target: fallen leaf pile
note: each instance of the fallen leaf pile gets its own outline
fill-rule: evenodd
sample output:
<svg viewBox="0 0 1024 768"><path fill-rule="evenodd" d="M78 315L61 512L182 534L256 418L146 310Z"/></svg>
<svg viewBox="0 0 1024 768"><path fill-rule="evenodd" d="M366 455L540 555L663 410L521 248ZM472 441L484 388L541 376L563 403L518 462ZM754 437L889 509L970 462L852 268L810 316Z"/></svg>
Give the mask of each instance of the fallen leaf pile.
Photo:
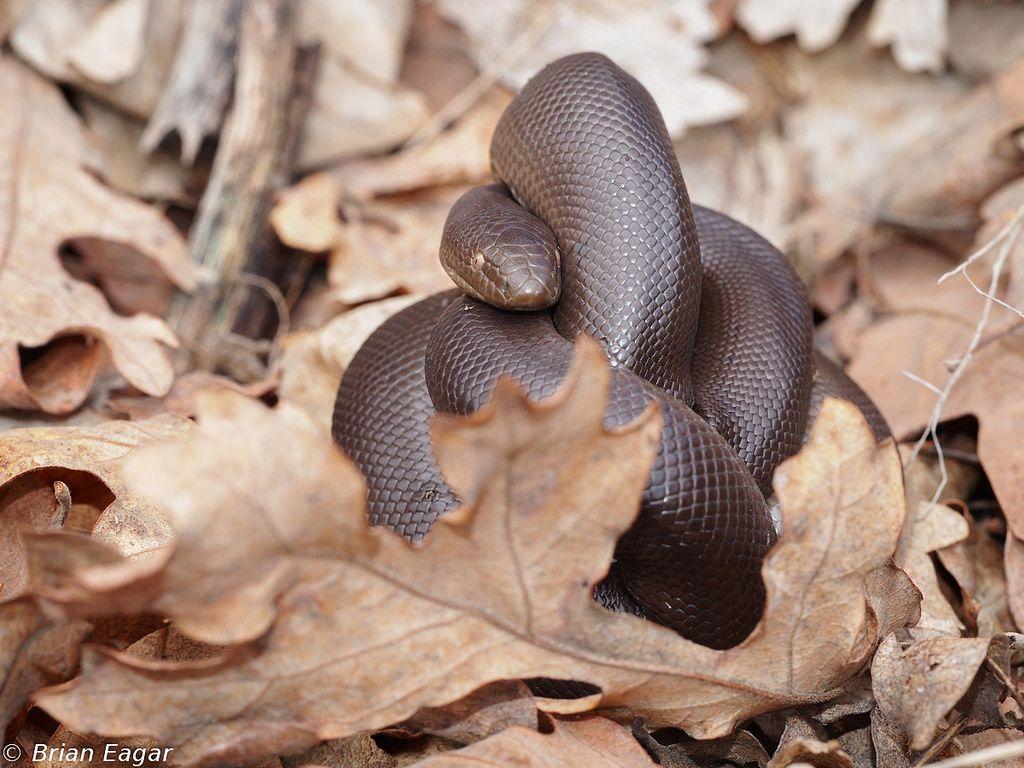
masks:
<svg viewBox="0 0 1024 768"><path fill-rule="evenodd" d="M669 0L558 2L543 0L211 0L202 4L124 0L11 0L0 16L0 488L0 765L18 768L94 768L150 765L291 768L526 766L889 768L1024 765L1024 205L1024 6L979 0ZM532 402L509 380L477 414L432 419L434 455L462 503L415 546L366 523L365 481L328 433L338 382L361 344L388 316L450 283L436 256L446 212L461 193L490 178L489 137L514 92L548 60L580 49L604 51L649 88L664 114L692 197L749 223L786 251L810 290L819 349L845 366L886 415L894 437L880 444L852 404L828 399L799 453L778 466L772 485L782 533L761 568L768 598L759 624L737 648L712 651L647 620L602 609L591 596L637 512L661 429L657 408L618 431L602 426L610 370L596 342L578 339L571 373L552 397ZM265 368L197 367L187 353L205 343L179 326L181 302L222 284L204 252L233 221L256 222L244 271L234 278L273 303L277 324L235 322L229 338ZM268 98L246 57L273 56L240 37L275 23L293 47L295 84L265 198L230 184L241 139L260 170L259 120L222 130L242 105ZM577 698L542 698L534 678L580 681Z"/></svg>

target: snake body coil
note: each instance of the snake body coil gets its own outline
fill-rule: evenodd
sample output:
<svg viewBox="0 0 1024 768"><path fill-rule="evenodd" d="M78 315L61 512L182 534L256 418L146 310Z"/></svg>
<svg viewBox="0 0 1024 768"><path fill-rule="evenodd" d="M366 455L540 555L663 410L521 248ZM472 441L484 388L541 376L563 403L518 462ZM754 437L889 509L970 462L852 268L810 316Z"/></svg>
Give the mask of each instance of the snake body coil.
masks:
<svg viewBox="0 0 1024 768"><path fill-rule="evenodd" d="M576 54L551 63L526 85L502 116L492 142L492 166L501 185L470 191L453 209L444 233L441 256L458 284L484 301L453 291L429 297L387 320L362 346L343 378L335 409L333 435L368 477L370 523L385 525L414 540L422 537L436 518L458 503L433 461L426 421L435 410L467 414L487 402L500 375L512 376L535 398L551 395L568 373L574 338L582 332L600 341L614 368L605 424L618 427L636 418L652 400L660 404L664 423L660 446L636 523L619 541L611 571L595 595L605 605L654 619L705 645L721 648L739 643L759 620L765 594L759 567L775 536L765 500L775 466L800 448L812 403L833 392L857 402L882 437L885 423L862 392L835 365L814 363L811 313L805 289L784 256L754 232L723 214L691 205L669 136L654 102L640 84L601 54Z"/></svg>

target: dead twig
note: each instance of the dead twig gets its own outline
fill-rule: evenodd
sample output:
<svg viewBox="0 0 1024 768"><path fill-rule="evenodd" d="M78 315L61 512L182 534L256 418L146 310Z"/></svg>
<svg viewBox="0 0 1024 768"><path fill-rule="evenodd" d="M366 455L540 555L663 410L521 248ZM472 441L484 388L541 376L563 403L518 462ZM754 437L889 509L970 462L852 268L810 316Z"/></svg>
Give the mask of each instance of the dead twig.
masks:
<svg viewBox="0 0 1024 768"><path fill-rule="evenodd" d="M971 768L975 766L985 766L1017 757L1024 756L1024 740L996 745L967 753L951 758L928 764L928 768Z"/></svg>
<svg viewBox="0 0 1024 768"><path fill-rule="evenodd" d="M239 39L238 63L233 106L222 133L209 184L201 200L196 222L191 230L190 247L194 259L201 264L205 278L200 288L189 297L178 297L170 314L171 323L183 343L183 352L176 361L179 372L193 366L206 370L221 370L225 361L223 340L233 330L243 303L237 283L242 272L257 273L250 265L263 261L263 254L273 247L267 217L287 140L289 107L295 58L292 4L283 0L253 0L244 4Z"/></svg>
<svg viewBox="0 0 1024 768"><path fill-rule="evenodd" d="M932 498L933 503L939 499L948 481L947 467L937 432L943 409L954 387L964 374L983 338L993 305L1006 305L995 296L1004 267L1024 228L1024 205L1022 205L1008 223L991 240L980 247L957 267L941 276L939 283L961 272L965 275L970 283L985 299L979 319L966 349L957 361L944 387L940 388L908 371L902 371L903 375L927 388L937 395L927 426L915 444L905 464L909 466L917 457L930 437L937 456L941 479ZM988 290L983 290L970 280L966 269L998 245L1000 249L991 269Z"/></svg>
<svg viewBox="0 0 1024 768"><path fill-rule="evenodd" d="M205 0L193 3L183 40L176 54L168 85L161 95L140 140L141 149L151 153L170 133L177 131L180 141L182 162L188 166L193 164L205 137L215 135L221 126L229 99L234 75L238 28L243 5L241 0Z"/></svg>
<svg viewBox="0 0 1024 768"><path fill-rule="evenodd" d="M235 291L237 305L228 308L234 318L232 332L257 339L273 332L275 348L278 340L287 333L291 308L304 288L315 259L298 255L282 258L270 225L264 225L261 244L251 252L245 271L236 283L256 287L259 291ZM296 52L284 136L270 184L273 194L291 182L292 172L305 119L311 104L314 79L319 65L320 45L301 46Z"/></svg>
<svg viewBox="0 0 1024 768"><path fill-rule="evenodd" d="M961 717L954 722L943 732L913 764L912 768L921 768L929 763L927 762L941 752L959 734L966 724L966 718Z"/></svg>

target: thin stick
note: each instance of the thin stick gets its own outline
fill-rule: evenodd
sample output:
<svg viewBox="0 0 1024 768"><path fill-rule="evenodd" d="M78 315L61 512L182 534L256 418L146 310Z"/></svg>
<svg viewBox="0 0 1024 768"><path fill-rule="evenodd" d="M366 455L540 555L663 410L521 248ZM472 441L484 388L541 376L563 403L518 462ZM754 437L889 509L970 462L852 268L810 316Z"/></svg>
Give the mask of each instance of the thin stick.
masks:
<svg viewBox="0 0 1024 768"><path fill-rule="evenodd" d="M962 716L948 727L915 762L912 768L920 768L928 763L933 757L941 752L960 732L966 724L966 718Z"/></svg>
<svg viewBox="0 0 1024 768"><path fill-rule="evenodd" d="M929 768L970 768L989 765L994 762L1000 762L1024 755L1024 740L1019 740L985 748L933 763L927 764Z"/></svg>
<svg viewBox="0 0 1024 768"><path fill-rule="evenodd" d="M1024 708L1024 699L1022 699L1021 692L1018 688L1014 680L995 662L991 658L987 657L986 664L994 676L1002 683L1019 707Z"/></svg>
<svg viewBox="0 0 1024 768"><path fill-rule="evenodd" d="M973 289L982 296L992 301L1008 310L1024 320L1024 313L1006 302L987 292L975 283L967 270L963 270L963 274L966 280Z"/></svg>
<svg viewBox="0 0 1024 768"><path fill-rule="evenodd" d="M942 283L954 275L965 270L977 260L987 253L997 244L1006 238L1010 232L1019 222L1024 212L1024 203L1015 214L1000 230L995 236L977 249L956 267L946 272L938 280L938 284Z"/></svg>
<svg viewBox="0 0 1024 768"><path fill-rule="evenodd" d="M291 94L295 55L291 4L283 0L253 0L243 4L233 105L221 135L211 178L202 198L189 241L193 257L202 267L208 281L190 296L177 297L169 317L183 347L176 361L179 372L193 366L207 370L220 370L222 346L217 341L234 328L241 302L233 289L241 272L257 272L251 267L270 243L266 216L277 175L278 163L286 136L287 107Z"/></svg>
<svg viewBox="0 0 1024 768"><path fill-rule="evenodd" d="M941 395L942 393L940 388L921 377L905 369L901 370L901 374L907 378L923 386L936 395Z"/></svg>

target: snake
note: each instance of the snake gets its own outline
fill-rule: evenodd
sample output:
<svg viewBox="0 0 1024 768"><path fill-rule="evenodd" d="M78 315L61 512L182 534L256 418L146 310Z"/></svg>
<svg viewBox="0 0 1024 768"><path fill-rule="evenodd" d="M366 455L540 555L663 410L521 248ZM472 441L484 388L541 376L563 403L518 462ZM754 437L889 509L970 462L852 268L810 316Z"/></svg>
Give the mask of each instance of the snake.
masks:
<svg viewBox="0 0 1024 768"><path fill-rule="evenodd" d="M778 535L769 507L773 470L802 447L815 414L827 396L841 397L857 405L880 441L890 433L878 409L842 369L814 350L812 311L806 287L785 255L756 232L723 213L691 203L668 130L655 101L641 83L601 53L577 53L553 61L534 75L505 108L493 132L490 154L494 183L472 189L456 201L447 216L438 253L456 287L424 298L387 319L362 344L342 377L333 414L332 435L367 479L368 523L388 527L410 541L422 541L436 521L461 503L436 464L427 427L434 413L470 414L489 402L499 377L512 377L533 400L551 396L567 377L577 337L583 333L600 343L611 366L610 395L603 417L606 428L625 426L657 402L662 422L659 446L634 524L618 540L608 573L592 590L600 605L653 620L702 645L722 650L742 642L760 620L766 599L761 566Z"/></svg>

